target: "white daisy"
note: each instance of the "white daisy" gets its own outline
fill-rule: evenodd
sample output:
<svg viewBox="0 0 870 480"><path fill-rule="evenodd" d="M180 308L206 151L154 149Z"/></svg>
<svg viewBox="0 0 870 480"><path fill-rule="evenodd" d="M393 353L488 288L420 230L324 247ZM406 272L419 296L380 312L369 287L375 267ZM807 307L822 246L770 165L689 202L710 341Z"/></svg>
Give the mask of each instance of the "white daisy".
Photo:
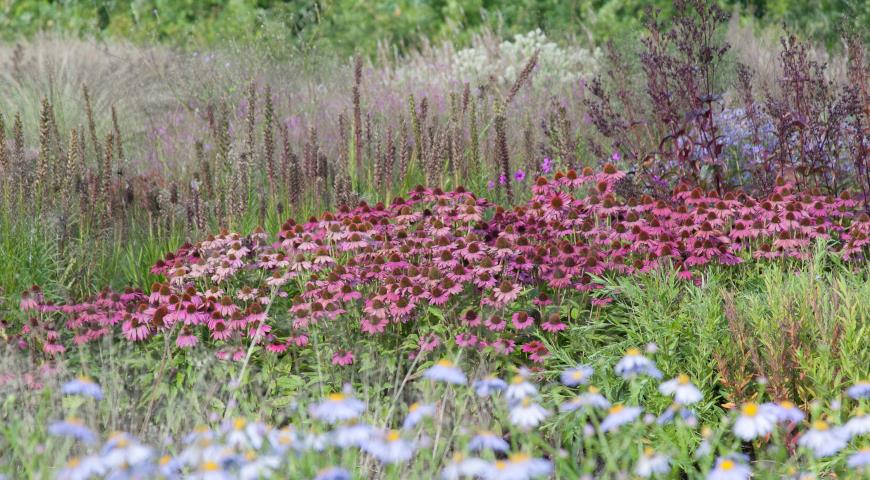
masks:
<svg viewBox="0 0 870 480"><path fill-rule="evenodd" d="M847 393L851 398L856 399L870 398L870 381L859 381L859 382L847 389Z"/></svg>
<svg viewBox="0 0 870 480"><path fill-rule="evenodd" d="M603 432L607 432L618 429L622 425L629 423L637 419L642 412L641 407L628 407L618 404L613 406L608 410L608 414L602 422L600 427Z"/></svg>
<svg viewBox="0 0 870 480"><path fill-rule="evenodd" d="M479 397L488 397L494 393L502 391L507 387L507 383L503 380L493 376L488 376L473 383L473 387L476 393Z"/></svg>
<svg viewBox="0 0 870 480"><path fill-rule="evenodd" d="M766 435L772 431L776 422L776 416L769 404L760 405L751 402L746 404L741 408L741 412L734 425L734 432L737 437L745 441L749 441L762 436Z"/></svg>
<svg viewBox="0 0 870 480"><path fill-rule="evenodd" d="M663 394L673 396L676 403L683 405L689 405L697 402L701 400L703 396L699 389L691 383L690 379L686 374L681 374L673 379L665 382L659 385L659 391Z"/></svg>
<svg viewBox="0 0 870 480"><path fill-rule="evenodd" d="M62 386L61 391L63 394L70 395L76 395L87 396L100 401L103 397L102 388L89 377L85 376L81 376L76 379L67 382Z"/></svg>
<svg viewBox="0 0 870 480"><path fill-rule="evenodd" d="M464 457L461 453L457 453L446 467L441 471L441 478L444 480L457 480L464 477L481 477L490 467L490 463L479 458L471 457Z"/></svg>
<svg viewBox="0 0 870 480"><path fill-rule="evenodd" d="M569 387L574 387L578 385L587 383L594 372L593 368L586 365L576 365L578 366L566 370L561 373L561 383Z"/></svg>
<svg viewBox="0 0 870 480"><path fill-rule="evenodd" d="M559 408L560 412L571 412L586 407L598 408L602 409L611 407L610 402L601 394L599 389L593 386L589 386L587 391L561 404Z"/></svg>
<svg viewBox="0 0 870 480"><path fill-rule="evenodd" d="M435 411L435 406L431 404L422 405L418 403L410 405L408 414L404 420L402 428L407 430L412 428L425 418L434 415Z"/></svg>
<svg viewBox="0 0 870 480"><path fill-rule="evenodd" d="M56 478L59 480L84 480L103 475L106 471L106 467L102 463L101 459L95 455L91 455L83 458L73 457L69 459L65 467L58 472Z"/></svg>
<svg viewBox="0 0 870 480"><path fill-rule="evenodd" d="M347 448L352 447L361 448L365 443L369 441L374 433L374 428L369 425L362 423L356 424L342 425L335 428L330 434L331 443L340 448Z"/></svg>
<svg viewBox="0 0 870 480"><path fill-rule="evenodd" d="M522 430L529 430L540 424L550 414L547 410L538 404L533 402L529 397L524 397L519 403L510 410L509 415L510 422Z"/></svg>
<svg viewBox="0 0 870 480"><path fill-rule="evenodd" d="M864 469L864 467L870 466L870 447L866 447L853 454L848 457L847 463L850 468L859 469Z"/></svg>
<svg viewBox="0 0 870 480"><path fill-rule="evenodd" d="M467 380L465 374L448 359L442 359L424 372L423 377L435 381L441 381L453 384L465 384Z"/></svg>
<svg viewBox="0 0 870 480"><path fill-rule="evenodd" d="M832 428L827 422L819 420L813 422L810 430L806 431L798 440L798 445L811 450L814 456L818 458L827 457L835 454L844 448L848 443L848 434L839 427Z"/></svg>
<svg viewBox="0 0 870 480"><path fill-rule="evenodd" d="M365 408L365 404L361 401L345 393L333 393L328 396L326 400L310 407L311 414L316 418L331 424L354 419L364 412Z"/></svg>
<svg viewBox="0 0 870 480"><path fill-rule="evenodd" d="M491 464L489 469L484 473L483 478L490 480L525 480L549 475L552 471L552 464L547 460L531 457L528 455L519 453L511 455L507 460L499 460Z"/></svg>
<svg viewBox="0 0 870 480"><path fill-rule="evenodd" d="M662 378L662 373L656 367L654 362L648 358L642 355L641 351L636 348L629 348L626 352L625 356L619 361L615 367L616 373L624 378L629 379L633 378L639 375L647 375L658 379Z"/></svg>
<svg viewBox="0 0 870 480"><path fill-rule="evenodd" d="M470 441L468 445L469 452L479 452L485 450L489 450L497 452L506 453L510 447L507 441L504 440L501 436L489 431L480 431Z"/></svg>
<svg viewBox="0 0 870 480"><path fill-rule="evenodd" d="M669 457L660 453L656 453L653 449L648 447L641 456L635 468L634 473L643 478L648 478L655 475L669 473L671 470Z"/></svg>
<svg viewBox="0 0 870 480"><path fill-rule="evenodd" d="M850 438L860 435L862 435L870 433L870 415L861 413L858 414L858 415L850 419L843 427L844 431L848 434Z"/></svg>
<svg viewBox="0 0 870 480"><path fill-rule="evenodd" d="M708 474L706 480L746 480L750 478L751 474L751 470L747 465L732 458L718 458L715 466Z"/></svg>
<svg viewBox="0 0 870 480"><path fill-rule="evenodd" d="M778 422L791 423L800 423L805 418L805 414L793 403L789 401L783 401L776 404L765 404L770 406L772 412Z"/></svg>
<svg viewBox="0 0 870 480"><path fill-rule="evenodd" d="M505 398L511 402L516 402L528 397L536 395L538 391L537 387L526 379L525 375L518 375L513 377L510 383L505 390Z"/></svg>
<svg viewBox="0 0 870 480"><path fill-rule="evenodd" d="M351 474L346 470L341 468L335 467L331 467L320 471L314 478L314 480L351 480L352 478Z"/></svg>
<svg viewBox="0 0 870 480"><path fill-rule="evenodd" d="M412 457L415 450L415 445L410 441L403 439L399 431L392 430L382 435L376 436L363 446L363 450L371 455L383 463L390 464L409 461Z"/></svg>

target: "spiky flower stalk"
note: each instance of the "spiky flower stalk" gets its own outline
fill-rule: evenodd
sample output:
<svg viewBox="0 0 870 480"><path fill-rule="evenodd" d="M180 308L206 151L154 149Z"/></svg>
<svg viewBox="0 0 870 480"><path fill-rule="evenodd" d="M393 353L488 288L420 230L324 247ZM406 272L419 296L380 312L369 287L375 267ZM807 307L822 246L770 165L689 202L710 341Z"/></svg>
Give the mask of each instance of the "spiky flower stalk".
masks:
<svg viewBox="0 0 870 480"><path fill-rule="evenodd" d="M87 119L89 133L94 150L96 158L102 158L100 143L98 139L96 127L92 105L88 87L83 83L82 88L83 97L85 104L85 111Z"/></svg>
<svg viewBox="0 0 870 480"><path fill-rule="evenodd" d="M356 56L354 64L354 83L352 92L353 108L353 124L354 146L354 160L355 170L353 173L357 179L363 179L363 148L362 125L361 102L361 90L360 92L362 73L362 57ZM359 190L362 186L361 184L356 186Z"/></svg>
<svg viewBox="0 0 870 480"><path fill-rule="evenodd" d="M194 146L195 156L199 169L200 182L205 189L206 194L209 198L213 198L214 192L214 187L212 175L212 167L207 157L204 152L204 146L202 140L196 140Z"/></svg>
<svg viewBox="0 0 870 480"><path fill-rule="evenodd" d="M408 170L411 156L411 148L408 139L408 128L406 119L403 114L400 118L400 147L401 149L399 155L399 179L404 182L408 174Z"/></svg>
<svg viewBox="0 0 870 480"><path fill-rule="evenodd" d="M50 149L50 105L47 98L43 98L41 104L39 123L39 149L35 173L33 189L36 193L40 202L42 201L42 194L44 194L45 185L47 178L51 154Z"/></svg>
<svg viewBox="0 0 870 480"><path fill-rule="evenodd" d="M80 157L81 151L79 143L79 135L74 127L70 132L69 145L68 147L69 151L66 168L63 192L62 196L65 203L69 201L81 179L82 172L80 169L82 162Z"/></svg>
<svg viewBox="0 0 870 480"><path fill-rule="evenodd" d="M2 114L0 114L0 179L5 179L10 173L10 157L7 148L7 143L5 129L5 123Z"/></svg>
<svg viewBox="0 0 870 480"><path fill-rule="evenodd" d="M479 135L477 119L477 99L472 97L469 106L469 121L470 141L471 143L468 161L466 162L468 171L464 172L464 178L469 178L469 174L475 177L479 172L479 164L480 152Z"/></svg>
<svg viewBox="0 0 870 480"><path fill-rule="evenodd" d="M111 110L111 114L113 130L115 154L119 165L124 165L125 159L122 138L115 105L112 105Z"/></svg>
<svg viewBox="0 0 870 480"><path fill-rule="evenodd" d="M515 97L521 88L530 78L538 61L539 51L536 50L532 56L528 61L512 86L507 95L504 102L505 105L509 105Z"/></svg>
<svg viewBox="0 0 870 480"><path fill-rule="evenodd" d="M274 108L270 84L267 83L265 88L264 111L264 153L267 169L267 173L269 180L270 194L274 196L276 180L276 166L274 160Z"/></svg>
<svg viewBox="0 0 870 480"><path fill-rule="evenodd" d="M334 181L334 186L337 204L349 204L352 188L351 181L348 173L349 155L349 138L347 122L345 114L343 112L339 114L338 122L339 124L339 155L336 164L336 173Z"/></svg>
<svg viewBox="0 0 870 480"><path fill-rule="evenodd" d="M513 196L510 178L510 165L507 138L506 127L505 105L499 102L496 107L494 122L496 137L496 144L498 163L500 168L501 174L506 181L504 186L507 197L508 203L513 203Z"/></svg>
<svg viewBox="0 0 870 480"><path fill-rule="evenodd" d="M111 218L112 214L111 181L112 167L114 160L114 154L113 150L114 142L114 137L112 133L108 133L106 136L102 168L101 167L100 198L104 205L103 210L106 222Z"/></svg>
<svg viewBox="0 0 870 480"><path fill-rule="evenodd" d="M246 120L246 126L247 130L244 156L248 159L248 163L252 165L256 164L254 154L255 156L255 133L256 111L256 86L254 81L251 81L248 88L247 101L248 104Z"/></svg>
<svg viewBox="0 0 870 480"><path fill-rule="evenodd" d="M423 159L423 141L421 121L417 111L416 102L413 94L409 95L408 104L414 138L414 150L413 155L422 165Z"/></svg>

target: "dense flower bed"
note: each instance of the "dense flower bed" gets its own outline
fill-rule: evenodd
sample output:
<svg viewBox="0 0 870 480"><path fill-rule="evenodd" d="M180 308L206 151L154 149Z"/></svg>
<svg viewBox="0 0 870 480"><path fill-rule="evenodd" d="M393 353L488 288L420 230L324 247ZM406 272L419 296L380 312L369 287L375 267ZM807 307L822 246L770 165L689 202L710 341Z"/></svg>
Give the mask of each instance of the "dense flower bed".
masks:
<svg viewBox="0 0 870 480"><path fill-rule="evenodd" d="M184 245L151 269L166 278L147 292L106 293L84 303L56 304L46 301L36 287L22 296L21 308L29 318L17 338L22 346L32 345L49 354L62 354L70 343L84 344L119 330L131 342L143 341L157 335L171 335L178 348L190 348L207 341L218 347L217 356L241 360L252 341L275 353L307 346L311 327L328 322L332 329L333 363L344 365L354 362L351 339L358 334L374 335L431 317L447 325L447 335L421 334L419 350L428 351L449 340L461 347L486 348L506 354L523 352L533 361L540 361L550 353L535 333L555 334L567 328L568 319L561 307L565 298L586 298L595 305L605 305L612 299L598 292L596 278L605 275L638 275L657 269L674 267L682 279L701 281L695 270L710 265L733 265L748 261L808 258L812 243L823 240L846 261L865 263L870 239L870 219L847 194L835 198L795 191L783 181L769 197L757 199L737 192L721 197L680 186L669 199L623 199L617 192L626 175L608 164L601 173L571 171L535 181L529 202L508 211L460 188L452 192L420 187L389 205L362 205L298 223L288 220L273 241L262 229L247 235L224 232L193 245Z"/></svg>

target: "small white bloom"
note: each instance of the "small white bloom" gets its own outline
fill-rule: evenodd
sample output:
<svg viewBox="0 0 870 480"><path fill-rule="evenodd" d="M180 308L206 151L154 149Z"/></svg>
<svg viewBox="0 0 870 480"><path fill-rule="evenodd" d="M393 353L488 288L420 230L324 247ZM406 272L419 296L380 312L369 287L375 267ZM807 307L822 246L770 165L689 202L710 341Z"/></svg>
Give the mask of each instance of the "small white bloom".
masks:
<svg viewBox="0 0 870 480"><path fill-rule="evenodd" d="M737 437L745 441L749 441L762 436L766 435L772 431L776 422L776 416L769 404L759 405L755 403L747 403L741 409L741 413L738 417L734 425L734 432Z"/></svg>
<svg viewBox="0 0 870 480"><path fill-rule="evenodd" d="M586 365L577 365L576 367L570 368L562 372L560 377L562 384L563 384L569 387L574 387L583 384L587 384L594 371L592 368Z"/></svg>
<svg viewBox="0 0 870 480"><path fill-rule="evenodd" d="M768 404L771 406L771 410L778 422L793 423L799 423L805 418L805 414L790 401L783 401L776 404Z"/></svg>
<svg viewBox="0 0 870 480"><path fill-rule="evenodd" d="M352 447L361 448L364 444L370 440L374 432L373 427L363 423L358 424L342 425L337 427L330 433L331 443L340 448L347 448Z"/></svg>
<svg viewBox="0 0 870 480"><path fill-rule="evenodd" d="M847 389L847 394L852 398L856 400L866 398L870 398L870 381L861 381Z"/></svg>
<svg viewBox="0 0 870 480"><path fill-rule="evenodd" d="M850 468L859 469L863 469L869 465L870 465L870 447L865 447L859 451L849 456L847 460L847 463Z"/></svg>
<svg viewBox="0 0 870 480"><path fill-rule="evenodd" d="M634 470L637 475L644 478L648 478L655 475L669 473L671 470L669 457L665 455L655 452L652 448L647 448L641 456Z"/></svg>
<svg viewBox="0 0 870 480"><path fill-rule="evenodd" d="M310 407L311 414L316 418L331 424L354 419L364 412L365 408L365 404L361 401L345 393L333 393L328 396L326 400Z"/></svg>
<svg viewBox="0 0 870 480"><path fill-rule="evenodd" d="M629 379L633 378L639 375L647 375L658 379L662 378L662 373L656 367L654 362L641 354L640 350L636 348L631 348L626 351L625 356L619 361L615 367L616 373L624 378Z"/></svg>
<svg viewBox="0 0 870 480"><path fill-rule="evenodd" d="M747 465L732 458L725 458L721 457L717 459L715 467L708 474L706 480L746 480L750 478L751 474L751 470Z"/></svg>
<svg viewBox="0 0 870 480"><path fill-rule="evenodd" d="M539 425L549 414L547 410L536 403L534 403L526 396L515 406L510 410L509 415L510 422L522 430L529 430Z"/></svg>
<svg viewBox="0 0 870 480"><path fill-rule="evenodd" d="M643 411L640 407L629 407L620 404L612 406L608 411L608 414L602 422L600 427L603 432L609 432L617 429L623 425L631 422L637 419Z"/></svg>
<svg viewBox="0 0 870 480"><path fill-rule="evenodd" d="M691 383L690 379L686 374L681 374L673 379L665 382L659 385L659 391L663 394L673 396L676 403L683 405L688 405L699 402L703 397L699 389Z"/></svg>
<svg viewBox="0 0 870 480"><path fill-rule="evenodd" d="M473 387L476 393L480 397L488 397L494 393L502 391L507 387L507 383L502 379L492 376L488 376L474 382Z"/></svg>
<svg viewBox="0 0 870 480"><path fill-rule="evenodd" d="M611 404L602 394L601 396L599 389L593 386L590 386L587 391L561 404L559 408L560 412L570 412L587 407L604 409L605 408L609 408Z"/></svg>
<svg viewBox="0 0 870 480"><path fill-rule="evenodd" d="M485 450L489 450L497 452L506 453L510 447L507 441L504 440L501 436L489 431L481 431L470 440L468 447L469 451L474 452L479 452Z"/></svg>
<svg viewBox="0 0 870 480"><path fill-rule="evenodd" d="M404 421L402 428L407 430L412 428L425 418L434 415L435 411L435 406L431 404L422 405L417 403L415 403L409 406L409 412Z"/></svg>
<svg viewBox="0 0 870 480"><path fill-rule="evenodd" d="M399 431L393 430L382 435L376 436L362 447L362 449L383 463L390 464L409 461L412 457L415 450L415 445L410 441L403 439Z"/></svg>
<svg viewBox="0 0 870 480"><path fill-rule="evenodd" d="M814 456L818 458L827 457L835 454L847 446L848 440L848 434L840 428L833 428L826 422L820 420L813 422L811 429L804 433L798 440L798 445L811 450Z"/></svg>
<svg viewBox="0 0 870 480"><path fill-rule="evenodd" d="M508 401L513 402L521 401L524 398L536 395L538 391L537 387L526 379L525 375L516 375L511 381L510 385L508 385L505 391L505 397Z"/></svg>
<svg viewBox="0 0 870 480"><path fill-rule="evenodd" d="M477 478L483 475L489 469L490 465L488 461L473 457L464 457L461 453L457 453L446 467L442 470L441 475L442 480L457 480L461 478L468 478L472 477Z"/></svg>
<svg viewBox="0 0 870 480"><path fill-rule="evenodd" d="M866 414L859 414L848 421L843 427L845 431L851 438L856 436L870 433L870 415Z"/></svg>
<svg viewBox="0 0 870 480"><path fill-rule="evenodd" d="M448 359L442 359L424 372L423 377L435 381L441 381L453 384L465 384L467 380L465 374Z"/></svg>

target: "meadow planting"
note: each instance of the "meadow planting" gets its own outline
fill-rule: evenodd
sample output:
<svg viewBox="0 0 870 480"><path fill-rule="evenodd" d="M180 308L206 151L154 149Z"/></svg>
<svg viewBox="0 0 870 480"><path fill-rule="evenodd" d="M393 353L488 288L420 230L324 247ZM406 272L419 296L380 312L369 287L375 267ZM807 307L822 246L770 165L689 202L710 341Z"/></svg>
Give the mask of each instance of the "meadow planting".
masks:
<svg viewBox="0 0 870 480"><path fill-rule="evenodd" d="M641 34L630 41L553 41L541 30L506 37L484 29L462 44L426 42L406 53L383 45L368 56L277 58L249 46L187 50L42 35L0 48L0 409L0 478L115 479L583 479L683 478L708 480L863 478L870 473L870 80L865 40L847 32L838 48L824 49L787 31L750 24L703 0L684 0L667 19L650 8Z"/></svg>

